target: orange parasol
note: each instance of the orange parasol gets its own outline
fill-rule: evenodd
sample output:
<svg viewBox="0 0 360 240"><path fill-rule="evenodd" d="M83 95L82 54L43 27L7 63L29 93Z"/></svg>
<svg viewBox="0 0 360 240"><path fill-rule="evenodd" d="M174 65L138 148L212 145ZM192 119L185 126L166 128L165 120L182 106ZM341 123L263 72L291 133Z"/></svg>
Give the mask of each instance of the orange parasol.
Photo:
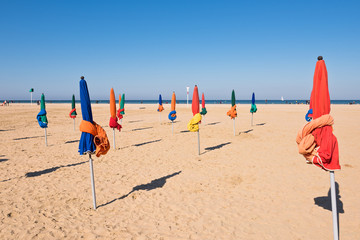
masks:
<svg viewBox="0 0 360 240"><path fill-rule="evenodd" d="M111 88L110 95L110 111L111 117L115 119L116 117L116 103L114 90L115 89Z"/></svg>
<svg viewBox="0 0 360 240"><path fill-rule="evenodd" d="M116 102L114 90L115 89L111 88L110 93L110 115L111 115L109 123L110 128L114 129L113 130L113 145L114 149L116 149L115 142L115 128L121 131L122 126L117 122L118 120L117 116L116 115Z"/></svg>
<svg viewBox="0 0 360 240"><path fill-rule="evenodd" d="M177 116L176 115L175 107L176 105L176 97L175 92L173 92L171 102L171 110L168 116L169 120L173 121L172 122L172 134L173 132L173 123Z"/></svg>

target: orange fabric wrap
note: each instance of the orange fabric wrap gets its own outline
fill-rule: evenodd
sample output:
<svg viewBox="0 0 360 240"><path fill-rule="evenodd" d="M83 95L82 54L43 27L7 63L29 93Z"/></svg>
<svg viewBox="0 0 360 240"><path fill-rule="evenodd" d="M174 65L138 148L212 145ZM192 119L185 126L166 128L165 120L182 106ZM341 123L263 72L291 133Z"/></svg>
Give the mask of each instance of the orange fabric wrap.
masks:
<svg viewBox="0 0 360 240"><path fill-rule="evenodd" d="M93 124L88 121L82 120L80 126L80 131L83 132L89 133L94 136L94 143L96 146L96 151L95 153L98 158L101 155L105 155L109 150L110 149L110 145L105 130L95 122Z"/></svg>
<svg viewBox="0 0 360 240"><path fill-rule="evenodd" d="M116 117L116 103L115 96L113 88L111 88L110 95L110 111L111 117L115 119Z"/></svg>
<svg viewBox="0 0 360 240"><path fill-rule="evenodd" d="M99 157L100 155L104 155L108 152L110 148L110 144L108 140L108 138L104 129L100 126L94 122L94 123L96 126L97 131L97 135L95 136L94 137L94 142L96 146L96 156Z"/></svg>
<svg viewBox="0 0 360 240"><path fill-rule="evenodd" d="M328 114L313 120L305 125L304 128L299 131L296 138L296 141L298 145L299 153L303 155L309 163L313 163L312 162L313 157L318 155L317 151L317 147L318 147L315 140L315 137L311 134L315 129L320 128L326 126L332 126L334 122L334 119Z"/></svg>
<svg viewBox="0 0 360 240"><path fill-rule="evenodd" d="M97 134L97 129L95 125L88 121L84 120L82 120L80 124L80 131L83 132L89 133L94 136L98 135Z"/></svg>
<svg viewBox="0 0 360 240"><path fill-rule="evenodd" d="M231 107L231 108L227 113L227 115L231 117L232 120L233 118L237 117L236 107L236 103L235 105Z"/></svg>
<svg viewBox="0 0 360 240"><path fill-rule="evenodd" d="M161 105L159 105L158 110L160 112L162 112L164 109L165 108Z"/></svg>

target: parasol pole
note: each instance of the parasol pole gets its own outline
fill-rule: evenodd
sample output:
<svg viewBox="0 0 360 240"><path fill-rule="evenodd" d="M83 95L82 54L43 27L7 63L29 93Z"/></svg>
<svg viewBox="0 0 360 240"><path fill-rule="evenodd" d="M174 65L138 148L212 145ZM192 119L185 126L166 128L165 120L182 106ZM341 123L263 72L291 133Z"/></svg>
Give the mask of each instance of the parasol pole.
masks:
<svg viewBox="0 0 360 240"><path fill-rule="evenodd" d="M159 121L161 125L161 112L159 110Z"/></svg>
<svg viewBox="0 0 360 240"><path fill-rule="evenodd" d="M113 128L113 142L114 150L116 150L115 143L115 128Z"/></svg>
<svg viewBox="0 0 360 240"><path fill-rule="evenodd" d="M200 139L199 132L200 128L197 132L198 138L198 155L200 155Z"/></svg>
<svg viewBox="0 0 360 240"><path fill-rule="evenodd" d="M174 133L174 129L173 120L172 123L172 135Z"/></svg>
<svg viewBox="0 0 360 240"><path fill-rule="evenodd" d="M235 132L235 118L233 118L233 127L234 137L236 135Z"/></svg>
<svg viewBox="0 0 360 240"><path fill-rule="evenodd" d="M47 131L45 126L44 130L45 128L45 146L47 146Z"/></svg>
<svg viewBox="0 0 360 240"><path fill-rule="evenodd" d="M95 188L94 179L93 166L92 161L91 154L89 154L89 161L90 167L91 181L92 189L93 205L95 211L96 209L96 199Z"/></svg>
<svg viewBox="0 0 360 240"><path fill-rule="evenodd" d="M188 108L189 95L189 87L186 87L187 91L187 106Z"/></svg>
<svg viewBox="0 0 360 240"><path fill-rule="evenodd" d="M252 112L251 125L252 127L253 125L253 114Z"/></svg>
<svg viewBox="0 0 360 240"><path fill-rule="evenodd" d="M331 201L332 207L333 225L333 234L334 240L338 240L339 238L338 224L337 213L336 193L335 180L334 171L330 171L330 175L331 193Z"/></svg>
<svg viewBox="0 0 360 240"><path fill-rule="evenodd" d="M73 118L74 130L75 132L75 118Z"/></svg>
<svg viewBox="0 0 360 240"><path fill-rule="evenodd" d="M32 104L32 91L31 93L31 106Z"/></svg>

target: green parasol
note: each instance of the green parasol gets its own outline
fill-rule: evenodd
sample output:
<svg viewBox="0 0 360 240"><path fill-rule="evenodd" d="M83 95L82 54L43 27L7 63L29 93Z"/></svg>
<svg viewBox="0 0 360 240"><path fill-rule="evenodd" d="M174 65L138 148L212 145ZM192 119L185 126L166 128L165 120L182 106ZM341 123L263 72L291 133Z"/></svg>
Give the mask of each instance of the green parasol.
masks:
<svg viewBox="0 0 360 240"><path fill-rule="evenodd" d="M41 110L45 110L45 97L43 93L41 96L41 106L40 104ZM44 116L41 116L41 121L44 123L48 124L48 121L46 115L42 115Z"/></svg>
<svg viewBox="0 0 360 240"><path fill-rule="evenodd" d="M75 109L75 101L75 97L73 94L72 99L72 109ZM76 116L77 115L76 110L75 110L73 111L72 111L70 115L72 116Z"/></svg>
<svg viewBox="0 0 360 240"><path fill-rule="evenodd" d="M236 103L235 104L236 99L235 98L235 94L234 90L232 90L231 103L233 107Z"/></svg>
<svg viewBox="0 0 360 240"><path fill-rule="evenodd" d="M123 116L125 113L124 109L125 101L125 95L123 92L121 99L120 105L120 109L122 109L124 110L120 112Z"/></svg>

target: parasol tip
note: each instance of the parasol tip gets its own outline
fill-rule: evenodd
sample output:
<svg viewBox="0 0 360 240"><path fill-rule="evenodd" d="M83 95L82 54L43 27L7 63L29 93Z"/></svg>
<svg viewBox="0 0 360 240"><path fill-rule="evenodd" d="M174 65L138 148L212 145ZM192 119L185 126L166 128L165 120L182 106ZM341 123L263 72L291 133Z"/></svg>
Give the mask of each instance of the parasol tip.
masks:
<svg viewBox="0 0 360 240"><path fill-rule="evenodd" d="M323 57L322 56L318 56L317 60L318 59L319 60L323 60Z"/></svg>
<svg viewBox="0 0 360 240"><path fill-rule="evenodd" d="M84 76L79 77L82 79L80 80L84 80Z"/></svg>

